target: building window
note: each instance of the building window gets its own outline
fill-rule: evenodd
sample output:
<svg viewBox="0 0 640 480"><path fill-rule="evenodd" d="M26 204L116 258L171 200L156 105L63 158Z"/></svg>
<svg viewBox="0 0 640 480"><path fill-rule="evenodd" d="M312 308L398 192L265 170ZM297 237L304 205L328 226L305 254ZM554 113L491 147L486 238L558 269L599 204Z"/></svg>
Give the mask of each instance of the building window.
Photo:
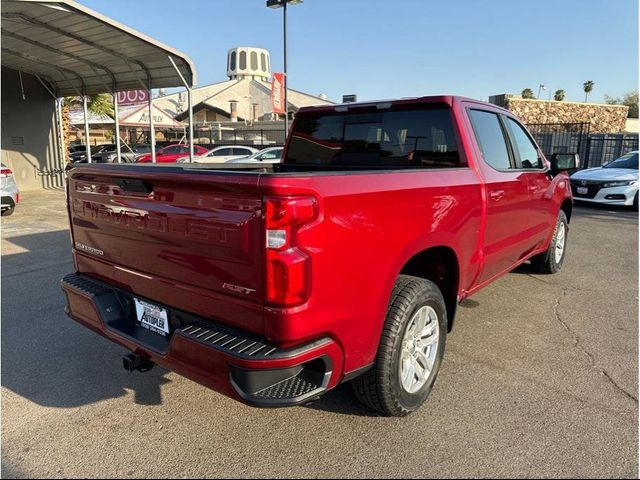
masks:
<svg viewBox="0 0 640 480"><path fill-rule="evenodd" d="M230 70L232 70L232 71L236 69L236 51L232 51L230 57Z"/></svg>
<svg viewBox="0 0 640 480"><path fill-rule="evenodd" d="M256 70L258 70L258 59L257 52L253 51L255 52L251 52L251 69L255 71Z"/></svg>
<svg viewBox="0 0 640 480"><path fill-rule="evenodd" d="M239 68L240 70L244 70L247 68L247 64L246 53L245 51L241 51L239 55Z"/></svg>
<svg viewBox="0 0 640 480"><path fill-rule="evenodd" d="M262 71L265 72L267 71L266 64L266 57L265 53L261 53L261 63Z"/></svg>

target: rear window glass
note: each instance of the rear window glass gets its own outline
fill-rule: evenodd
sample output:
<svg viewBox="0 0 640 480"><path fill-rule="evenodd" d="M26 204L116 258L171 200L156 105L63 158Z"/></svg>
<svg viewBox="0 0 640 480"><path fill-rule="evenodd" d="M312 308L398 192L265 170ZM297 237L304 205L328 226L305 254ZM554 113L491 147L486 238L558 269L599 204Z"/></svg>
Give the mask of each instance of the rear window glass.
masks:
<svg viewBox="0 0 640 480"><path fill-rule="evenodd" d="M345 167L374 168L446 168L462 166L450 110L444 107L402 110L397 109L379 110L364 113L352 112L318 115L301 115L296 120L287 152L285 163L303 165L321 165Z"/></svg>

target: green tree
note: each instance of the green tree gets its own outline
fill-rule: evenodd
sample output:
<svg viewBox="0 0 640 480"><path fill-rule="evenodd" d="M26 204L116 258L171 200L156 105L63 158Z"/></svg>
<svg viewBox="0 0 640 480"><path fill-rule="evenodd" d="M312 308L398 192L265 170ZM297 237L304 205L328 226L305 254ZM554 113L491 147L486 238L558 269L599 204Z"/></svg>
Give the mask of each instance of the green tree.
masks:
<svg viewBox="0 0 640 480"><path fill-rule="evenodd" d="M594 82L590 80L583 83L583 89L585 93L585 103L586 103L588 99L588 95L592 92L593 89L595 84Z"/></svg>
<svg viewBox="0 0 640 480"><path fill-rule="evenodd" d="M521 97L524 99L531 99L535 98L533 90L529 88L524 88L521 93Z"/></svg>
<svg viewBox="0 0 640 480"><path fill-rule="evenodd" d="M563 89L559 89L555 91L554 96L555 101L563 101L565 98L566 93Z"/></svg>
<svg viewBox="0 0 640 480"><path fill-rule="evenodd" d="M628 116L630 118L638 118L639 114L638 105L639 97L638 90L637 90L624 94L623 98L611 97L605 94L605 103L613 105L625 105L629 107Z"/></svg>

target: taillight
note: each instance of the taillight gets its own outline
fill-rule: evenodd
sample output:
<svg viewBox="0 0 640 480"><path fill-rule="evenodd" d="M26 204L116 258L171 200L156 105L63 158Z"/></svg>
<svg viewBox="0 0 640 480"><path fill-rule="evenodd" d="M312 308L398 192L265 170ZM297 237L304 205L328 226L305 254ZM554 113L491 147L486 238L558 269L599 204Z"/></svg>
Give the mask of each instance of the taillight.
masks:
<svg viewBox="0 0 640 480"><path fill-rule="evenodd" d="M310 288L310 257L298 246L296 236L299 229L317 217L317 202L313 197L301 196L293 197L265 197L264 202L265 227L266 231L266 299L269 304L284 307L289 307L302 303L307 299Z"/></svg>
<svg viewBox="0 0 640 480"><path fill-rule="evenodd" d="M0 177L3 178L13 176L13 173L11 169L9 168L1 168L0 171Z"/></svg>

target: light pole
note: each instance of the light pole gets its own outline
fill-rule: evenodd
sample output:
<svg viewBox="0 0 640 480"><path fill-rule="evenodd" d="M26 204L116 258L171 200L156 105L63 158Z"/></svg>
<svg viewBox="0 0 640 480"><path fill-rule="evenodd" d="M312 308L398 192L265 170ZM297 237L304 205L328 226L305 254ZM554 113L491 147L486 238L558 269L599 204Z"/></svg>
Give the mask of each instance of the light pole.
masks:
<svg viewBox="0 0 640 480"><path fill-rule="evenodd" d="M546 86L544 84L540 84L539 87L538 91L538 95L537 98L540 99L540 96L541 90L546 90Z"/></svg>
<svg viewBox="0 0 640 480"><path fill-rule="evenodd" d="M287 4L300 4L304 0L267 0L266 3L267 7L275 9L283 8L283 32L284 54L284 95L285 117L285 141L288 133L288 99L287 86L288 82L287 71Z"/></svg>

